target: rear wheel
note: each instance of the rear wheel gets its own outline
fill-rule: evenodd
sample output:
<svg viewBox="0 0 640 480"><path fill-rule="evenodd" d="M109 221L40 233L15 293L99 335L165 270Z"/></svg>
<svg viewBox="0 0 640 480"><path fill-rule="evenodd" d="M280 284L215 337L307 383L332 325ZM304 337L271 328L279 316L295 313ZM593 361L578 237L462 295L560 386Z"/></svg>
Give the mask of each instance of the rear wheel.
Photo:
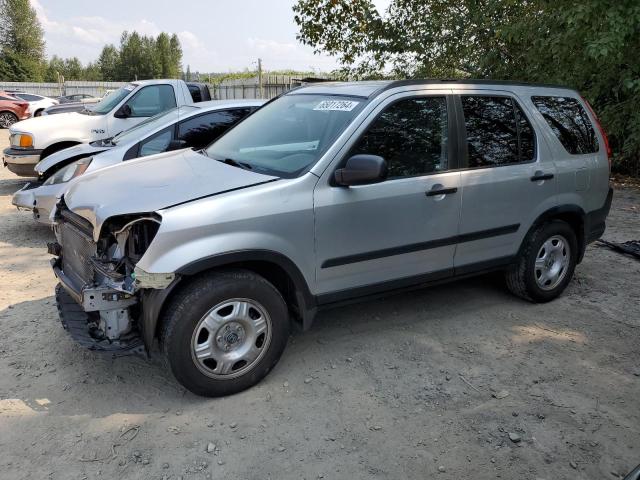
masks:
<svg viewBox="0 0 640 480"><path fill-rule="evenodd" d="M38 117L41 116L42 113L44 109L40 109L38 110L34 113L34 117Z"/></svg>
<svg viewBox="0 0 640 480"><path fill-rule="evenodd" d="M537 227L527 238L516 263L506 274L507 286L513 293L525 299L535 302L546 302L552 300L561 294L571 280L576 266L578 250L576 236L572 228L565 222L555 220Z"/></svg>
<svg viewBox="0 0 640 480"><path fill-rule="evenodd" d="M0 112L0 128L8 128L18 121L18 117L14 114L11 112Z"/></svg>
<svg viewBox="0 0 640 480"><path fill-rule="evenodd" d="M161 343L168 365L178 381L195 394L206 396L220 396L236 393L257 384L277 363L286 345L290 329L288 311L284 300L276 288L262 277L247 270L229 270L204 275L185 285L170 303L162 320Z"/></svg>

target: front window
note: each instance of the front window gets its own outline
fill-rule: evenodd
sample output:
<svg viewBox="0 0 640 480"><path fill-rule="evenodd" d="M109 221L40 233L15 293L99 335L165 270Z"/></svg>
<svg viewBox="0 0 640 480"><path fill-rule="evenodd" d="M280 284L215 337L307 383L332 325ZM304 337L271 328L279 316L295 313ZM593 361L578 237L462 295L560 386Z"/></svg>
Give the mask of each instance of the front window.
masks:
<svg viewBox="0 0 640 480"><path fill-rule="evenodd" d="M448 170L448 117L445 97L427 97L403 99L386 108L375 120L351 151L347 158L357 154L369 154L383 157L387 163L389 179L416 176Z"/></svg>
<svg viewBox="0 0 640 480"><path fill-rule="evenodd" d="M263 173L288 178L296 177L318 161L322 155L362 108L367 101L361 98L315 94L311 95L292 94L284 96L260 109L229 131L205 150L206 154L214 159L231 163Z"/></svg>
<svg viewBox="0 0 640 480"><path fill-rule="evenodd" d="M128 84L120 88L111 92L107 95L94 106L91 111L94 114L104 115L112 110L116 106L136 88L136 85L132 84Z"/></svg>
<svg viewBox="0 0 640 480"><path fill-rule="evenodd" d="M134 140L136 141L158 128L160 128L170 122L175 121L184 116L189 114L197 108L190 106L182 106L180 107L171 109L160 113L146 119L140 123L128 129L121 132L113 138L112 143L116 145L125 144Z"/></svg>
<svg viewBox="0 0 640 480"><path fill-rule="evenodd" d="M126 104L130 107L131 113L130 117L149 117L170 109L176 107L176 99L172 85L151 85L143 88L134 95Z"/></svg>

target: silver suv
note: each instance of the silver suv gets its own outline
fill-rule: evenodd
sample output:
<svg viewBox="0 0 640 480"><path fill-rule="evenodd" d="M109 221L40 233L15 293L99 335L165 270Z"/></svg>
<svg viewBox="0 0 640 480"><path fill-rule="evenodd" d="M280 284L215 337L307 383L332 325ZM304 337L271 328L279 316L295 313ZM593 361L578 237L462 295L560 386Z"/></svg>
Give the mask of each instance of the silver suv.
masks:
<svg viewBox="0 0 640 480"><path fill-rule="evenodd" d="M93 349L118 353L149 352L156 338L176 379L195 394L214 396L236 393L255 384L273 368L285 348L292 322L308 330L318 309L358 298L495 270L504 270L510 291L529 301L546 303L564 291L588 244L603 234L611 200L607 139L589 105L574 91L563 87L480 81L398 81L322 84L299 88L271 101L202 151L185 150L132 161L74 179L56 210L58 243L49 246L59 284L56 297L62 323L77 340Z"/></svg>

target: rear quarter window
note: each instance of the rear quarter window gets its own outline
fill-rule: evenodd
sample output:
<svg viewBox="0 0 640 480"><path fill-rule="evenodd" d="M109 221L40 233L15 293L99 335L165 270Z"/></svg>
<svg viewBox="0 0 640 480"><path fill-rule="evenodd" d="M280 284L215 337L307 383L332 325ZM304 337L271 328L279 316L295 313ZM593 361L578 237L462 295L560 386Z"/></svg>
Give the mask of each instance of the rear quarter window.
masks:
<svg viewBox="0 0 640 480"><path fill-rule="evenodd" d="M594 129L585 109L577 99L569 97L543 96L533 96L532 102L544 118L551 129L568 153L573 154L585 154L594 153L599 150L598 141Z"/></svg>

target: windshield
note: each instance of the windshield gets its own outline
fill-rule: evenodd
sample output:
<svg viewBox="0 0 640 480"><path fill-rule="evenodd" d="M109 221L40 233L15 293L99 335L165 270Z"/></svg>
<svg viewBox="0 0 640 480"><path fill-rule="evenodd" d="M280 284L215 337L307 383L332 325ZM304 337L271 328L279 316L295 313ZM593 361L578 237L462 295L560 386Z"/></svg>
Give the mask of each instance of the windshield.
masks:
<svg viewBox="0 0 640 480"><path fill-rule="evenodd" d="M91 109L94 114L105 114L112 110L118 104L137 87L135 84L128 84L120 88L109 93L104 97Z"/></svg>
<svg viewBox="0 0 640 480"><path fill-rule="evenodd" d="M205 150L205 154L215 159L272 175L288 178L296 177L319 160L321 156L361 109L367 101L361 98L315 94L293 94L281 97L258 110L229 131Z"/></svg>
<svg viewBox="0 0 640 480"><path fill-rule="evenodd" d="M167 125L177 121L182 118L199 109L193 106L180 106L182 107L173 108L146 119L140 123L128 129L121 132L114 137L111 142L113 145L125 144L131 141L136 141L141 140L143 136Z"/></svg>

